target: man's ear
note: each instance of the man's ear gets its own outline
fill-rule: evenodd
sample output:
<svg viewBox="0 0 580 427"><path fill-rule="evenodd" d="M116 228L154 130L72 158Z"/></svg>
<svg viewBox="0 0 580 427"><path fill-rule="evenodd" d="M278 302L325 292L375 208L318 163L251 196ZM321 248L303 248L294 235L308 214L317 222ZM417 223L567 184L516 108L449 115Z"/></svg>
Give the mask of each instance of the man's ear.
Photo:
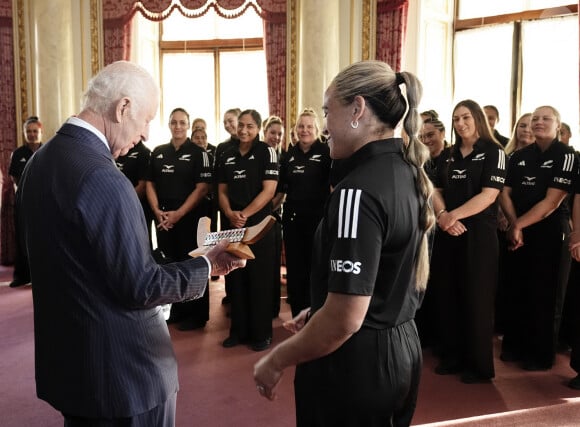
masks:
<svg viewBox="0 0 580 427"><path fill-rule="evenodd" d="M126 119L129 115L129 112L131 104L131 100L127 97L123 97L122 99L118 101L115 112L116 114L115 118L118 123L122 122L125 117Z"/></svg>

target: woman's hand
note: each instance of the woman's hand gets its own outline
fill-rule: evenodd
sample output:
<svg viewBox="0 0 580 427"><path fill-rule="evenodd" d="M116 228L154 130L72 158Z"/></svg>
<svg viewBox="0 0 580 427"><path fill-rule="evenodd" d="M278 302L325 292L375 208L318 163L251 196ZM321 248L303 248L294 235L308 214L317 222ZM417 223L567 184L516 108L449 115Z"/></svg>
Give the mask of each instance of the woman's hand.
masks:
<svg viewBox="0 0 580 427"><path fill-rule="evenodd" d="M247 219L242 213L241 211L232 211L228 218L230 222L234 228L241 228L245 226Z"/></svg>
<svg viewBox="0 0 580 427"><path fill-rule="evenodd" d="M509 226L510 225L508 220L501 209L499 209L498 212L497 226L500 231L505 232L508 230Z"/></svg>
<svg viewBox="0 0 580 427"><path fill-rule="evenodd" d="M450 227L445 231L449 234L453 236L458 236L466 232L468 230L467 229L462 222L458 221L456 221L453 226Z"/></svg>
<svg viewBox="0 0 580 427"><path fill-rule="evenodd" d="M444 231L453 236L458 236L464 233L467 229L462 222L456 219L455 215L451 212L444 211L438 216L437 223L440 228Z"/></svg>
<svg viewBox="0 0 580 427"><path fill-rule="evenodd" d="M437 224L443 231L447 231L450 226L455 222L455 220L448 211L443 211L438 215L437 220Z"/></svg>
<svg viewBox="0 0 580 427"><path fill-rule="evenodd" d="M273 351L261 358L254 366L254 378L259 394L270 400L275 400L277 397L276 390L280 380L281 380L283 374L283 370L278 369L275 365L274 359L275 357L275 351Z"/></svg>
<svg viewBox="0 0 580 427"><path fill-rule="evenodd" d="M275 363L275 359L276 347L272 352L260 359L254 366L254 377L259 394L271 401L277 398L276 389L283 374L283 370L277 367ZM303 328L309 316L310 308L306 308L300 312L297 316L283 324L284 328L295 334Z"/></svg>
<svg viewBox="0 0 580 427"><path fill-rule="evenodd" d="M168 227L171 228L178 222L180 221L183 216L178 212L180 211L167 211L163 214L165 214L165 222Z"/></svg>
<svg viewBox="0 0 580 427"><path fill-rule="evenodd" d="M507 238L509 243L508 248L509 250L514 251L523 246L524 244L523 233L520 228L516 227L512 224L512 226L508 229L507 234Z"/></svg>
<svg viewBox="0 0 580 427"><path fill-rule="evenodd" d="M283 327L292 333L296 333L300 331L304 326L309 316L310 308L306 308L300 312L297 316L290 320L283 323Z"/></svg>
<svg viewBox="0 0 580 427"><path fill-rule="evenodd" d="M575 261L580 262L580 246L576 246L571 252L572 257Z"/></svg>
<svg viewBox="0 0 580 427"><path fill-rule="evenodd" d="M165 212L161 210L157 210L154 212L157 222L157 229L167 231L172 228L172 225L168 220L167 212Z"/></svg>

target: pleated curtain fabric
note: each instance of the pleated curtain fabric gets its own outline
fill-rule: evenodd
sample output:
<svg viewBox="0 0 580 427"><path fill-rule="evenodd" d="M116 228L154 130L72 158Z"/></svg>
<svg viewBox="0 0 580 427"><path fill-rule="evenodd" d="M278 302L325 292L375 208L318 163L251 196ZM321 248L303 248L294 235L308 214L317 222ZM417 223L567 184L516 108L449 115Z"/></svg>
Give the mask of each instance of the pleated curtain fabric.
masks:
<svg viewBox="0 0 580 427"><path fill-rule="evenodd" d="M11 154L17 146L17 132L20 127L15 121L16 103L15 94L13 18L12 0L0 0L0 73L1 77L0 82L0 130L0 170L2 179L0 209L0 264L9 265L13 263L15 258L14 197L14 190L13 183L8 174Z"/></svg>
<svg viewBox="0 0 580 427"><path fill-rule="evenodd" d="M378 0L377 5L377 22L376 59L383 61L389 64L393 70L400 71L406 34L408 7L408 0Z"/></svg>

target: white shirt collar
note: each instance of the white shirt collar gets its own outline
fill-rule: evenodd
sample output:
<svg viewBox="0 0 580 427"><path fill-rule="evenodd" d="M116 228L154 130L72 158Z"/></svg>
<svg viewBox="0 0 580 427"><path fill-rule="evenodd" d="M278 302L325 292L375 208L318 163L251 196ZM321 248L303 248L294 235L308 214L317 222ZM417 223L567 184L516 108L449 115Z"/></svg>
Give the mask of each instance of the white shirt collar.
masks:
<svg viewBox="0 0 580 427"><path fill-rule="evenodd" d="M103 133L99 131L99 130L89 123L77 117L73 116L66 121L66 123L81 127L86 129L97 136L105 145L108 151L110 152L110 148L106 139Z"/></svg>

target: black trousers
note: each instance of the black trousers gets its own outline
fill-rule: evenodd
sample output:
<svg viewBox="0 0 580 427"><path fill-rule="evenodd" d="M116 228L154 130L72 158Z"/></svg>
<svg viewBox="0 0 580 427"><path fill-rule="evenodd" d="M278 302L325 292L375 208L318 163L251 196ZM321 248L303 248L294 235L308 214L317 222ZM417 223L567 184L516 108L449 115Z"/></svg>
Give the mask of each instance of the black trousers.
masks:
<svg viewBox="0 0 580 427"><path fill-rule="evenodd" d="M289 209L285 208L283 220L283 229L286 261L287 277L287 286L288 300L290 304L293 317L297 315L304 309L310 306L310 277L313 240L320 218L318 215L310 215L298 214Z"/></svg>
<svg viewBox="0 0 580 427"><path fill-rule="evenodd" d="M498 284L495 302L494 327L494 333L503 334L505 319L510 308L508 303L506 300L506 287L509 287L509 283L507 283L509 279L508 274L509 265L508 264L509 254L508 243L506 237L506 233L498 230L499 255L498 258Z"/></svg>
<svg viewBox="0 0 580 427"><path fill-rule="evenodd" d="M414 322L411 320L393 328L380 330L363 327L334 352L326 356L297 366L294 383L295 387L296 415L298 427L349 427L410 426L415 409L422 365L422 355L418 337Z"/></svg>
<svg viewBox="0 0 580 427"><path fill-rule="evenodd" d="M164 253L168 257L175 261L182 261L190 258L188 254L191 250L197 248L197 229L200 213L195 210L186 215L168 231L157 229L157 240L158 246ZM209 318L209 292L207 288L202 297L198 299L172 304L170 317L174 321L180 321L191 319L197 322L206 322ZM163 210L175 210L182 204L178 202L173 203L165 202L160 204Z"/></svg>
<svg viewBox="0 0 580 427"><path fill-rule="evenodd" d="M569 235L569 227L566 220L558 221L553 218L524 229L524 245L509 255L509 284L508 303L511 309L505 320L502 350L513 354L524 362L542 365L547 368L553 365L570 267L570 253L568 249L568 239L563 237Z"/></svg>
<svg viewBox="0 0 580 427"><path fill-rule="evenodd" d="M15 260L13 274L13 280L18 281L25 283L30 282L30 278L31 280L28 258L20 237L21 236L20 229L19 220L16 211L14 216L15 222L15 232L16 236L15 243Z"/></svg>
<svg viewBox="0 0 580 427"><path fill-rule="evenodd" d="M573 370L580 374L580 262L572 261L572 265L570 273L570 278L567 291L566 300L568 310L565 311L565 317L568 328L567 341L572 350L570 365Z"/></svg>
<svg viewBox="0 0 580 427"><path fill-rule="evenodd" d="M140 200L144 214L147 227L150 248L153 249L152 240L152 233L154 225L155 218L152 210L145 196L144 198Z"/></svg>
<svg viewBox="0 0 580 427"><path fill-rule="evenodd" d="M420 305L415 316L415 322L421 342L422 349L431 347L436 354L437 350L435 346L436 328L435 330L436 320L435 304L436 298L436 284L432 280L430 275L427 285L426 290L423 295ZM432 255L436 232L436 228L432 228L428 236L429 254L429 259L432 260ZM434 268L431 265L430 269Z"/></svg>
<svg viewBox="0 0 580 427"><path fill-rule="evenodd" d="M435 239L432 262L431 281L436 285L435 302L436 318L438 322L436 329L436 343L442 362L486 378L494 378L493 349L492 341L493 335L493 315L497 278L498 246L495 222L476 220L464 223L468 230L460 236L452 236L438 229Z"/></svg>
<svg viewBox="0 0 580 427"><path fill-rule="evenodd" d="M64 427L175 427L175 421L176 399L177 394L175 393L164 403L154 408L147 412L130 417L118 418L92 418L68 415L63 413L64 419Z"/></svg>
<svg viewBox="0 0 580 427"><path fill-rule="evenodd" d="M218 214L220 218L220 230L218 231L228 230L232 228L231 224L229 220L225 214L220 210ZM230 274L224 276L225 290L225 297L230 298L231 292L231 281Z"/></svg>
<svg viewBox="0 0 580 427"><path fill-rule="evenodd" d="M229 295L231 303L231 310L230 315L231 321L230 336L235 337L242 341L258 342L272 337L272 313L273 289L272 285L274 272L274 229L270 229L260 240L251 246L255 259L247 261L245 268L233 270L228 276L230 280L230 286Z"/></svg>
<svg viewBox="0 0 580 427"><path fill-rule="evenodd" d="M280 310L281 288L281 252L283 239L282 232L282 224L278 221L273 225L274 233L274 260L273 289L272 297L273 295L272 317L278 317Z"/></svg>

